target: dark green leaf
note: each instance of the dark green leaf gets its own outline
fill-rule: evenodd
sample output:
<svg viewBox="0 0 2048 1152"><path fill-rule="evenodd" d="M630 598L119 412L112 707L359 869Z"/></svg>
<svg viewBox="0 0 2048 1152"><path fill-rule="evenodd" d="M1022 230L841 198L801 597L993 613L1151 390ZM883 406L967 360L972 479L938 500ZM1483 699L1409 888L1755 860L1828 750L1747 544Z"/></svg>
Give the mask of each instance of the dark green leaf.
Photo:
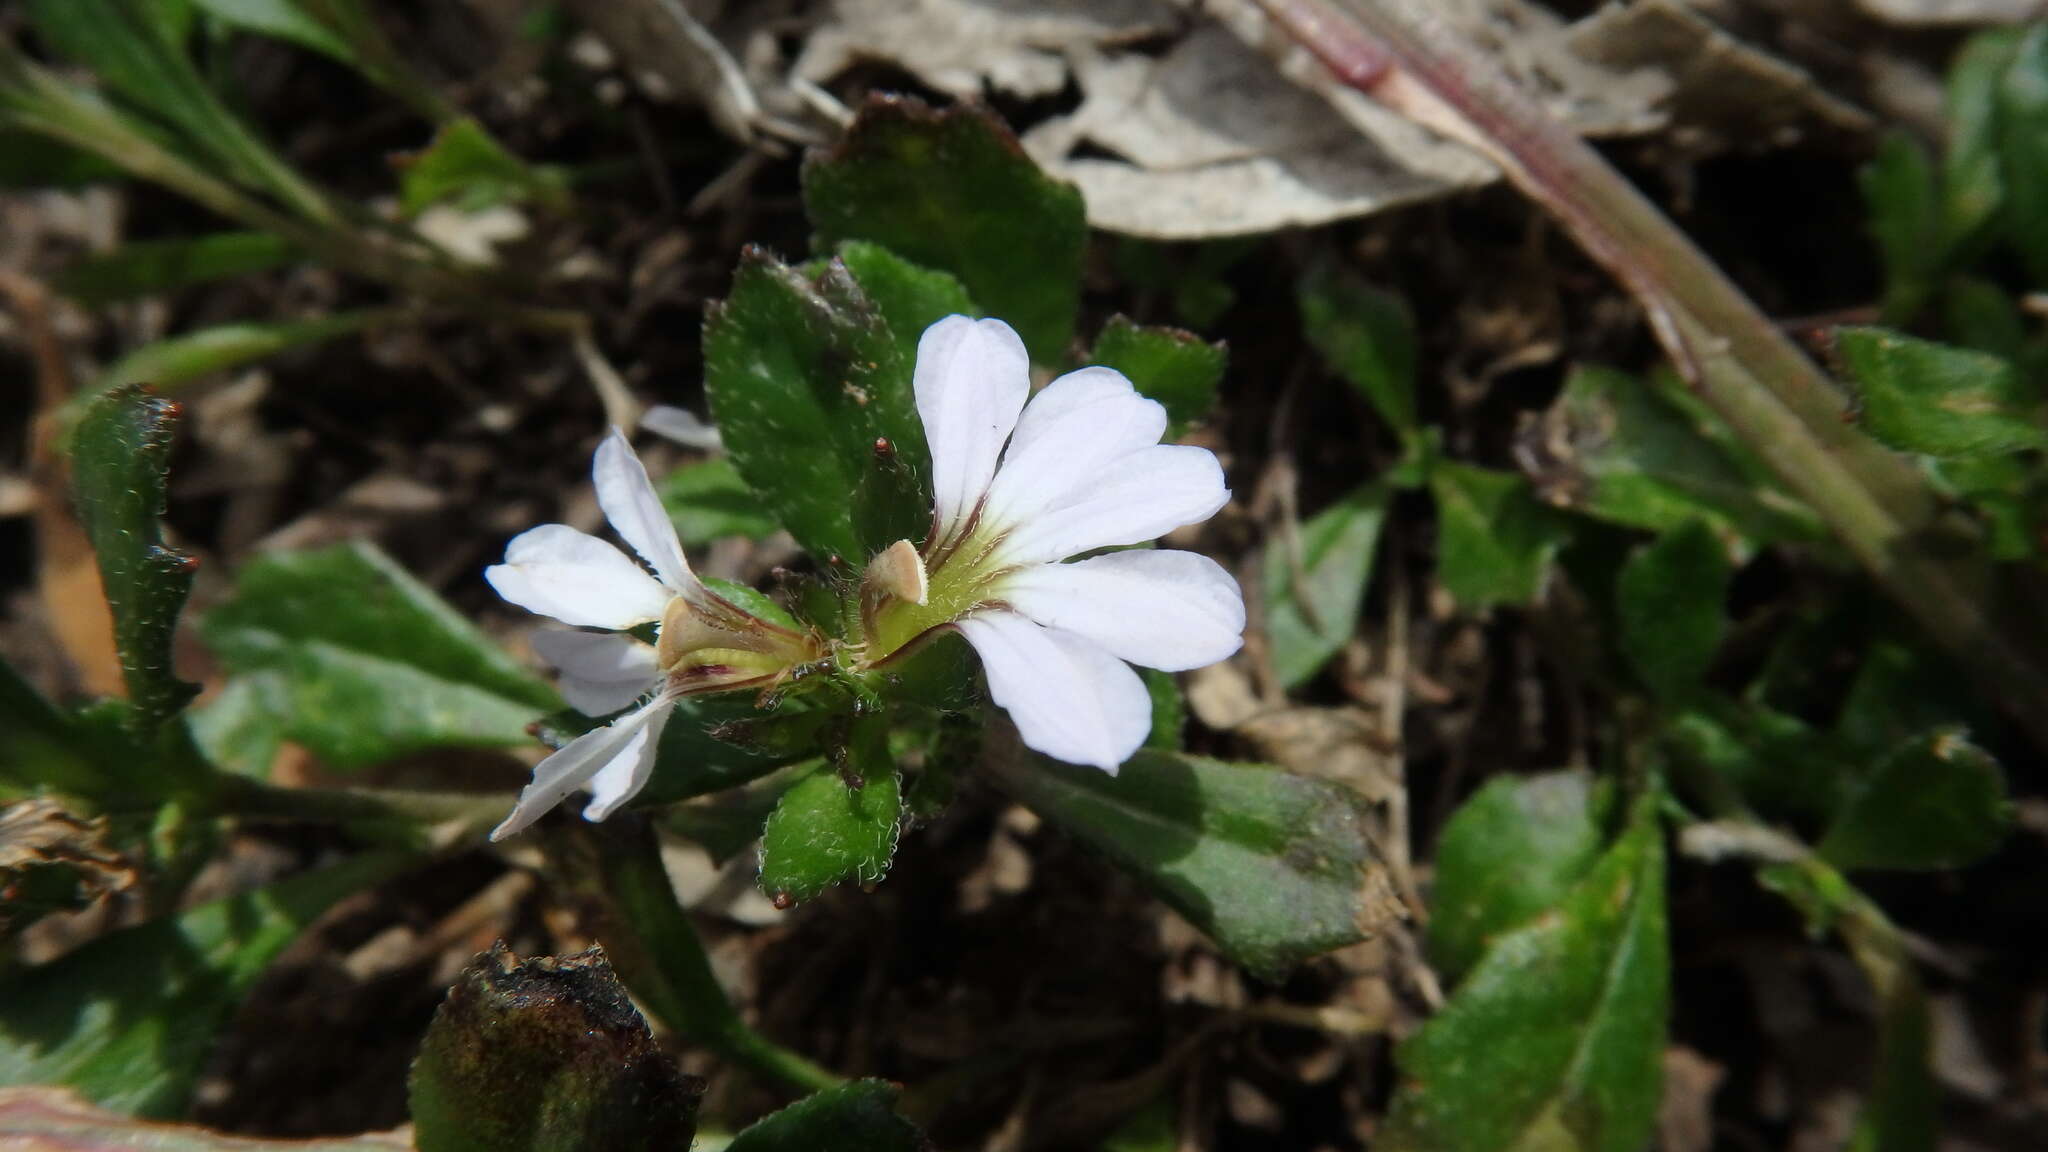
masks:
<svg viewBox="0 0 2048 1152"><path fill-rule="evenodd" d="M1142 750L1113 775L1017 751L990 756L988 764L1005 790L1060 828L1108 856L1213 939L1225 954L1261 979L1278 980L1302 960L1369 936L1399 912L1384 867L1372 845L1355 795L1343 787L1260 764L1236 764L1156 750Z"/></svg>
<svg viewBox="0 0 2048 1152"><path fill-rule="evenodd" d="M201 283L277 268L298 259L298 250L284 239L265 233L236 232L132 243L101 255L91 256L69 267L57 282L60 291L87 304L98 305L139 296L168 292Z"/></svg>
<svg viewBox="0 0 2048 1152"><path fill-rule="evenodd" d="M705 332L706 385L715 419L734 464L766 508L820 560L836 555L852 566L899 539L922 539L930 519L929 458L911 390L910 368L882 315L844 266L834 260L813 279L751 248L744 253L728 299L709 308ZM887 440L889 449L878 454L877 440Z"/></svg>
<svg viewBox="0 0 2048 1152"><path fill-rule="evenodd" d="M763 828L759 885L780 906L809 899L844 880L871 887L885 877L901 831L901 796L899 775L887 746L887 727L877 721L857 724L842 767L824 763L786 790Z"/></svg>
<svg viewBox="0 0 2048 1152"><path fill-rule="evenodd" d="M196 7L228 24L263 35L295 43L346 63L355 63L354 56L348 44L297 0L190 0Z"/></svg>
<svg viewBox="0 0 2048 1152"><path fill-rule="evenodd" d="M1542 912L1558 905L1600 857L1605 836L1591 778L1584 772L1562 771L1527 777L1497 776L1466 801L1444 825L1435 858L1436 876L1427 938L1430 960L1447 983L1459 981L1497 937L1523 926Z"/></svg>
<svg viewBox="0 0 2048 1152"><path fill-rule="evenodd" d="M1991 455L2044 446L2048 439L2034 412L2038 400L2008 362L1994 356L1922 340L1879 328L1844 328L1837 331L1837 352L1846 370L1858 386L1861 424L1879 441L1902 451L1946 457Z"/></svg>
<svg viewBox="0 0 2048 1152"><path fill-rule="evenodd" d="M1430 471L1431 488L1436 498L1438 521L1437 578L1463 608L1477 610L1503 603L1524 604L1536 597L1551 562L1566 535L1565 527L1555 513L1537 501L1522 476L1450 462L1437 462Z"/></svg>
<svg viewBox="0 0 2048 1152"><path fill-rule="evenodd" d="M1956 344L2010 360L2017 360L2026 353L2027 327L2012 297L1997 284L1977 277L1957 276L1949 280L1943 298L1944 334Z"/></svg>
<svg viewBox="0 0 2048 1152"><path fill-rule="evenodd" d="M559 212L568 206L567 186L556 172L530 166L506 150L476 121L465 117L443 125L429 148L413 157L405 167L401 183L401 205L407 216L415 215L436 204L449 203L462 211L476 211L506 203L534 203Z"/></svg>
<svg viewBox="0 0 2048 1152"><path fill-rule="evenodd" d="M1304 334L1326 362L1372 404L1379 415L1405 440L1414 436L1418 428L1415 401L1416 345L1412 319L1402 298L1373 286L1328 260L1316 264L1301 280L1298 291Z"/></svg>
<svg viewBox="0 0 2048 1152"><path fill-rule="evenodd" d="M1883 316L1888 323L1908 323L1920 310L1933 291L1946 255L1941 245L1942 210L1932 162L1919 140L1899 130L1885 135L1873 159L1858 175L1869 218L1869 227L1885 266L1886 286Z"/></svg>
<svg viewBox="0 0 2048 1152"><path fill-rule="evenodd" d="M727 789L694 802L668 805L657 818L666 829L703 847L714 863L720 866L755 844L761 837L763 827L786 788L809 772L809 766L793 766L755 784Z"/></svg>
<svg viewBox="0 0 2048 1152"><path fill-rule="evenodd" d="M76 738L72 722L34 691L5 660L0 660L0 800L10 800L45 788L76 796L93 797L104 793L106 777Z"/></svg>
<svg viewBox="0 0 2048 1152"><path fill-rule="evenodd" d="M1958 669L1934 653L1896 641L1880 639L1869 643L1841 704L1835 730L1850 744L1872 754L1890 753L1909 740L1933 729L1963 724L1992 730L1999 720Z"/></svg>
<svg viewBox="0 0 2048 1152"><path fill-rule="evenodd" d="M931 1146L913 1125L895 1114L894 1107L900 1088L883 1080L858 1080L813 1094L763 1119L738 1134L727 1147L728 1152L927 1152Z"/></svg>
<svg viewBox="0 0 2048 1152"><path fill-rule="evenodd" d="M1760 705L1737 705L1726 701L1704 700L1695 709L1673 720L1662 735L1667 750L1728 791L1728 797L1751 807L1769 820L1824 819L1837 810L1867 772L1865 756L1837 736L1816 730L1799 719Z"/></svg>
<svg viewBox="0 0 2048 1152"><path fill-rule="evenodd" d="M688 1149L695 1136L695 1113L704 1082L684 1075L661 1049L599 949L564 958L540 957L518 962L501 941L491 953L478 956L453 987L434 1017L410 1076L410 1105L418 1152L580 1152L591 1149Z"/></svg>
<svg viewBox="0 0 2048 1152"><path fill-rule="evenodd" d="M2009 239L2027 264L2034 287L2048 287L2048 28L2030 26L2021 36L1998 83L1996 94L1996 120L2004 198L2002 219Z"/></svg>
<svg viewBox="0 0 2048 1152"><path fill-rule="evenodd" d="M396 874L411 858L401 854L364 855L332 867L199 906L179 916L112 932L54 961L10 974L0 992L0 1084L64 1084L117 1111L150 1116L180 1115L212 1047L213 1038L270 964L312 921L342 897Z"/></svg>
<svg viewBox="0 0 2048 1152"><path fill-rule="evenodd" d="M1949 729L1918 735L1879 761L1843 804L1820 843L1818 852L1839 868L1926 870L1962 867L1987 855L2004 839L2011 817L2001 768L1990 755L1967 740L1959 731Z"/></svg>
<svg viewBox="0 0 2048 1152"><path fill-rule="evenodd" d="M1665 701L1683 700L1699 692L1725 632L1724 606L1733 572L1725 542L1705 521L1694 520L1657 538L1631 555L1616 584L1619 647L1654 695Z"/></svg>
<svg viewBox="0 0 2048 1152"><path fill-rule="evenodd" d="M822 250L848 240L871 240L910 260L957 276L976 303L1017 330L1037 362L1056 363L1065 355L1077 312L1086 226L1081 196L1074 188L1044 175L994 113L967 103L938 112L911 98L872 96L836 147L808 158L803 169L803 201Z"/></svg>
<svg viewBox="0 0 2048 1152"><path fill-rule="evenodd" d="M0 189L69 188L118 181L125 177L124 169L106 158L28 131L0 130Z"/></svg>
<svg viewBox="0 0 2048 1152"><path fill-rule="evenodd" d="M1604 368L1574 370L1559 398L1523 441L1536 484L1546 501L1615 523L1662 532L1702 515L1727 522L1752 540L1817 539L1821 533L1812 515L1779 490L1721 422L1671 379L1640 380Z"/></svg>
<svg viewBox="0 0 2048 1152"><path fill-rule="evenodd" d="M719 456L673 470L658 484L660 496L684 546L695 547L730 535L759 540L773 533L778 526L749 489L728 457Z"/></svg>
<svg viewBox="0 0 2048 1152"><path fill-rule="evenodd" d="M1360 604L1368 583L1389 496L1385 487L1368 484L1298 526L1299 561L1284 534L1269 539L1263 552L1262 569L1264 627L1275 673L1286 687L1295 687L1312 677L1354 636Z"/></svg>
<svg viewBox="0 0 2048 1152"><path fill-rule="evenodd" d="M187 722L194 741L204 758L216 767L240 775L266 779L285 737L281 718L272 711L271 703L289 690L275 673L262 673L234 678L206 703L187 712Z"/></svg>
<svg viewBox="0 0 2048 1152"><path fill-rule="evenodd" d="M484 635L370 544L354 543L317 551L265 555L243 569L234 596L208 614L202 627L223 661L238 676L255 678L266 694L265 706L286 734L338 766L359 766L430 747L514 745L528 741L527 724L558 703L553 692L509 658Z"/></svg>
<svg viewBox="0 0 2048 1152"><path fill-rule="evenodd" d="M1637 1152L1649 1143L1657 1116L1670 974L1665 910L1663 848L1653 796L1636 800L1626 832L1549 914L1496 939L1441 1012L1395 1052L1400 1076L1389 1117L1374 1146L1394 1152L1504 1152L1511 1149L1570 1149L1576 1152Z"/></svg>
<svg viewBox="0 0 2048 1152"><path fill-rule="evenodd" d="M1090 357L1090 363L1110 367L1126 376L1140 393L1164 405L1170 421L1167 438L1176 438L1189 425L1204 419L1213 410L1227 361L1227 348L1221 343L1210 343L1185 330L1163 327L1141 327L1119 314L1106 322Z"/></svg>
<svg viewBox="0 0 2048 1152"><path fill-rule="evenodd" d="M980 315L959 280L950 274L912 264L879 245L862 241L849 241L838 245L838 258L872 301L894 337L904 364L914 364L919 341L926 328L949 315Z"/></svg>
<svg viewBox="0 0 2048 1152"><path fill-rule="evenodd" d="M107 385L142 384L168 389L215 372L228 371L293 349L357 333L388 317L382 310L368 310L293 321L230 324L191 331L148 344L129 353L107 369L101 380Z"/></svg>
<svg viewBox="0 0 2048 1152"><path fill-rule="evenodd" d="M178 406L141 388L127 386L102 395L83 411L72 441L74 487L79 517L94 548L107 601L114 617L116 643L139 730L149 732L179 711L198 688L175 677L171 640L196 569L195 559L164 544L160 519L166 507L166 472Z"/></svg>
<svg viewBox="0 0 2048 1152"><path fill-rule="evenodd" d="M1947 85L1948 146L1944 160L1943 191L1946 248L1966 243L1976 237L1997 213L2004 198L2004 180L2000 155L1999 116L2000 89L2016 55L2020 35L2012 30L1981 32L1967 44L1950 69Z"/></svg>

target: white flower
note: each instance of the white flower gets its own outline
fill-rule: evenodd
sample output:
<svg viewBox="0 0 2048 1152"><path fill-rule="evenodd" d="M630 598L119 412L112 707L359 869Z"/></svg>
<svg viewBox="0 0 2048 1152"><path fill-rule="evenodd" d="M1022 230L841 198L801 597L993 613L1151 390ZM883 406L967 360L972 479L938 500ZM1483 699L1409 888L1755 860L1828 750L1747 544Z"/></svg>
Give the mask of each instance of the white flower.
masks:
<svg viewBox="0 0 2048 1152"><path fill-rule="evenodd" d="M921 337L914 374L915 397L931 453L935 504L933 529L924 549L925 585L873 611L869 642L879 661L939 627L959 630L981 657L993 700L1008 711L1026 744L1047 756L1112 772L1141 746L1150 728L1151 698L1130 663L1173 672L1201 667L1231 656L1241 645L1246 612L1237 582L1213 559L1183 551L1130 549L1067 562L1083 552L1142 543L1215 514L1230 498L1218 461L1207 449L1158 443L1167 425L1166 411L1111 368L1089 367L1059 377L1029 401L1029 360L1020 338L1003 322L952 316L933 324ZM907 582L884 574L881 585L900 590Z"/></svg>
<svg viewBox="0 0 2048 1152"><path fill-rule="evenodd" d="M587 715L602 716L638 704L633 711L578 737L542 761L508 817L492 834L494 841L518 833L579 788L591 788L585 818L601 821L642 789L652 769L662 730L676 700L685 695L771 683L793 665L816 656L813 641L744 611L708 588L692 572L671 522L636 455L621 432L614 428L595 452L593 475L598 501L611 525L655 574L603 540L558 523L535 527L508 542L504 563L486 568L485 578L505 600L565 623L605 632L542 632L533 639L537 653L561 670L560 689L568 704ZM628 630L655 625L657 644L644 643Z"/></svg>

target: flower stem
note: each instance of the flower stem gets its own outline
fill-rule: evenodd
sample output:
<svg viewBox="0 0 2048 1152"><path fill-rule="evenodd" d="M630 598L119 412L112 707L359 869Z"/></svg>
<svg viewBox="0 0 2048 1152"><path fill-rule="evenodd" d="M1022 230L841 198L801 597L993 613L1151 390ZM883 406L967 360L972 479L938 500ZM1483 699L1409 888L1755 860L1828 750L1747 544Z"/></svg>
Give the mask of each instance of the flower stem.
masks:
<svg viewBox="0 0 2048 1152"><path fill-rule="evenodd" d="M1872 578L1989 690L2038 743L2048 747L2048 644L2034 643L2034 618L1997 593L1982 545L1941 514L1940 504L1908 459L1883 449L1854 426L1848 397L1641 193L1420 0L1258 0L1271 19L1322 60L1341 81L1490 158L1640 300L1657 337L1689 384L1815 513Z"/></svg>
<svg viewBox="0 0 2048 1152"><path fill-rule="evenodd" d="M645 818L627 812L614 817L600 830L581 821L563 822L549 833L544 848L570 890L597 910L597 935L609 959L638 999L670 1029L728 1059L806 1091L842 1084L842 1078L759 1034L745 1023L715 976L701 939L676 899L652 827Z"/></svg>

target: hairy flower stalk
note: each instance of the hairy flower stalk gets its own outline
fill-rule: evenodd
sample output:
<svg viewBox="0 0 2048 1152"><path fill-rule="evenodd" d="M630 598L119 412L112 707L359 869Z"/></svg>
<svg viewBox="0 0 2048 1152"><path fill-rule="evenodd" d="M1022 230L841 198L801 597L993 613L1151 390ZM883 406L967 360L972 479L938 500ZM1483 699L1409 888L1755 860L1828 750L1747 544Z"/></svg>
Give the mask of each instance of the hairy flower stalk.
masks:
<svg viewBox="0 0 2048 1152"><path fill-rule="evenodd" d="M558 523L533 528L508 542L504 563L487 568L484 576L505 600L570 625L603 631L549 631L535 636L535 650L561 671L560 690L572 708L597 717L632 707L632 711L575 739L541 762L510 815L491 833L494 841L520 832L576 790L588 786L592 796L583 816L601 821L641 790L652 770L663 727L675 702L686 695L774 686L798 666L820 658L824 650L815 637L753 615L709 588L694 575L647 473L621 432L614 428L597 450L592 471L599 503L610 524L655 574L603 540ZM654 625L653 645L630 633Z"/></svg>
<svg viewBox="0 0 2048 1152"><path fill-rule="evenodd" d="M876 557L862 583L867 664L881 664L943 628L961 633L980 655L994 701L1009 712L1027 746L1049 756L1114 772L1142 743L1150 729L1151 699L1131 664L1171 671L1194 669L1227 658L1241 646L1246 613L1238 584L1219 564L1185 551L1139 549L1071 559L1085 553L1140 544L1213 515L1229 500L1220 465L1206 448L1160 444L1167 413L1111 368L1087 367L1060 377L1030 397L1028 356L1018 335L1001 321L952 316L933 324L921 337L914 375L916 402L932 455L934 524L921 553L903 541Z"/></svg>

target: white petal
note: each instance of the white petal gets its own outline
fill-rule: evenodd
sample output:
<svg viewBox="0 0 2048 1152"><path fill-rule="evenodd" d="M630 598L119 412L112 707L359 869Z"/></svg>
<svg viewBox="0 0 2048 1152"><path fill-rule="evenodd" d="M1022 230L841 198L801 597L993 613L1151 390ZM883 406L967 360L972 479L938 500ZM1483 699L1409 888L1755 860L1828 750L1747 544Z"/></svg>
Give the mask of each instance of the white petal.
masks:
<svg viewBox="0 0 2048 1152"><path fill-rule="evenodd" d="M1151 727L1151 702L1143 682L1130 667L1090 641L1072 633L1046 628L1013 612L987 610L959 621L957 627L980 655L994 702L1008 711L1026 745L1046 755L1072 763L1090 765L1112 773L1140 747Z"/></svg>
<svg viewBox="0 0 2048 1152"><path fill-rule="evenodd" d="M1094 485L1101 470L1119 458L1157 443L1168 425L1164 407L1138 394L1127 378L1107 367L1089 367L1060 377L1031 399L1024 411L990 489L986 514L996 523L1020 523L1042 510L1069 501L1077 488Z"/></svg>
<svg viewBox="0 0 2048 1152"><path fill-rule="evenodd" d="M942 533L978 503L996 469L997 460L1029 393L1029 358L1020 337L1002 321L950 316L929 326L920 339L913 380L916 403L931 454L936 520Z"/></svg>
<svg viewBox="0 0 2048 1152"><path fill-rule="evenodd" d="M1091 482L1076 488L1063 503L1049 507L1015 526L999 548L1003 563L1027 564L1057 561L1092 549L1143 543L1181 526L1206 520L1225 505L1230 495L1214 455L1206 449L1192 446L1158 445L1124 455L1091 478Z"/></svg>
<svg viewBox="0 0 2048 1152"><path fill-rule="evenodd" d="M568 704L587 715L602 716L626 708L655 687L660 680L653 647L624 634L552 631L537 632L532 641L537 654L561 672L559 687Z"/></svg>
<svg viewBox="0 0 2048 1152"><path fill-rule="evenodd" d="M522 831L633 746L655 719L667 716L674 698L663 696L612 723L583 734L542 761L535 769L533 779L520 795L512 813L491 833L491 840L501 840Z"/></svg>
<svg viewBox="0 0 2048 1152"><path fill-rule="evenodd" d="M554 617L564 623L622 631L649 621L658 621L673 595L618 549L604 541L564 525L552 524L533 528L508 542L504 564L488 567L483 575L501 597L530 611Z"/></svg>
<svg viewBox="0 0 2048 1152"><path fill-rule="evenodd" d="M662 731L673 713L673 707L660 707L631 739L590 781L591 799L583 811L584 819L591 821L602 821L637 794L646 784L656 763Z"/></svg>
<svg viewBox="0 0 2048 1152"><path fill-rule="evenodd" d="M654 570L662 582L677 593L689 592L697 583L683 554L676 531L649 479L646 470L619 429L613 428L599 447L594 458L593 474L598 502L615 530Z"/></svg>
<svg viewBox="0 0 2048 1152"><path fill-rule="evenodd" d="M1135 550L1111 553L1074 563L1035 565L1005 577L998 594L1017 611L1046 626L1076 633L1124 661L1168 671L1186 671L1223 660L1239 649L1247 616L1238 583L1216 561L1195 553L1170 550Z"/></svg>
<svg viewBox="0 0 2048 1152"><path fill-rule="evenodd" d="M641 418L640 427L686 447L708 452L717 452L723 449L722 436L715 426L703 420L687 409L668 405L654 405Z"/></svg>

